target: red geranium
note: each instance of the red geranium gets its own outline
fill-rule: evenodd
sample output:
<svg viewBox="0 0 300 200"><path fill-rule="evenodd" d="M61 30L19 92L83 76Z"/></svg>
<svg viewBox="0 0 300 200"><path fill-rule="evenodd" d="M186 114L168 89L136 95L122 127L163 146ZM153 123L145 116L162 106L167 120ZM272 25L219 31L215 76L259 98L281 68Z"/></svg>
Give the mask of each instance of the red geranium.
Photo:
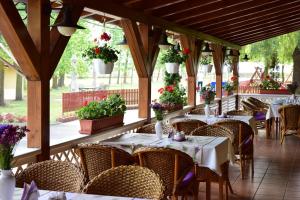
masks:
<svg viewBox="0 0 300 200"><path fill-rule="evenodd" d="M111 38L105 31L100 37L100 39L105 41L109 41Z"/></svg>
<svg viewBox="0 0 300 200"><path fill-rule="evenodd" d="M237 77L236 76L232 76L231 79L231 81L236 81L237 79Z"/></svg>
<svg viewBox="0 0 300 200"><path fill-rule="evenodd" d="M101 52L99 47L98 47L94 49L95 53L95 54L99 55L100 53Z"/></svg>
<svg viewBox="0 0 300 200"><path fill-rule="evenodd" d="M88 101L84 101L83 104L83 106L87 106L88 105Z"/></svg>
<svg viewBox="0 0 300 200"><path fill-rule="evenodd" d="M187 55L191 53L190 49L188 48L183 48L183 54Z"/></svg>
<svg viewBox="0 0 300 200"><path fill-rule="evenodd" d="M168 86L166 86L165 89L169 92L173 92L174 91L174 87L170 85Z"/></svg>
<svg viewBox="0 0 300 200"><path fill-rule="evenodd" d="M164 88L161 88L157 91L161 94L164 92Z"/></svg>

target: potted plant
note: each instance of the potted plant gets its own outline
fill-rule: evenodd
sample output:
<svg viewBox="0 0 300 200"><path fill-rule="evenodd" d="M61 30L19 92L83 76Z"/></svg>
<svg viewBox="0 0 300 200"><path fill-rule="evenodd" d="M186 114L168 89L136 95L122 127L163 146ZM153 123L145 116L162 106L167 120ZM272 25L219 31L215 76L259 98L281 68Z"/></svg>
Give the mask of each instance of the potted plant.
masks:
<svg viewBox="0 0 300 200"><path fill-rule="evenodd" d="M5 124L1 124L0 127L0 168L1 172L0 179L0 199L11 200L13 199L13 195L15 187L15 178L12 171L12 163L16 146L23 137L25 137L27 131L28 131L25 126L21 127L12 125Z"/></svg>
<svg viewBox="0 0 300 200"><path fill-rule="evenodd" d="M165 110L163 105L158 102L156 101L158 100L154 100L152 104L150 105L155 114L155 116L157 120L155 125L155 129L156 135L158 138L158 139L162 139L163 131L163 124L164 110Z"/></svg>
<svg viewBox="0 0 300 200"><path fill-rule="evenodd" d="M181 86L179 84L181 78L179 74L171 74L167 72L165 72L165 76L164 81L165 86L159 89L158 92L161 94L159 98L159 102L163 105L164 109L170 112L173 111L182 109L184 105L186 105L187 98L186 95L185 89Z"/></svg>
<svg viewBox="0 0 300 200"><path fill-rule="evenodd" d="M210 108L209 106L214 99L216 94L211 88L210 85L208 85L206 86L201 88L200 93L201 97L205 102L205 107L204 112L205 110L205 116L208 117L209 117L210 113Z"/></svg>
<svg viewBox="0 0 300 200"><path fill-rule="evenodd" d="M123 120L126 109L125 101L118 94L114 94L99 102L94 101L89 103L83 107L78 111L76 113L80 121L81 130L79 132L83 134L91 134L99 132L101 130L114 126L118 126L123 125Z"/></svg>
<svg viewBox="0 0 300 200"><path fill-rule="evenodd" d="M94 41L95 45L89 48L84 52L83 56L93 60L92 61L95 67L99 69L99 73L102 74L111 74L114 66L114 62L118 61L118 56L119 52L107 44L107 43L111 38L108 34L104 32L100 37L101 38L95 38Z"/></svg>
<svg viewBox="0 0 300 200"><path fill-rule="evenodd" d="M207 56L202 56L200 60L200 63L204 69L207 73L210 73L212 70L213 65L211 65L211 58L208 54Z"/></svg>
<svg viewBox="0 0 300 200"><path fill-rule="evenodd" d="M226 82L222 88L224 89L224 96L229 96L233 94L233 92L237 87L237 77L233 76L232 78L231 76L231 81Z"/></svg>
<svg viewBox="0 0 300 200"><path fill-rule="evenodd" d="M280 83L274 80L268 75L264 79L259 86L260 90L259 91L260 94L289 94L288 90L286 89L280 89L281 85Z"/></svg>
<svg viewBox="0 0 300 200"><path fill-rule="evenodd" d="M180 48L176 48L176 46L172 46L171 48L167 50L167 52L162 55L162 59L160 60L163 62L161 63L166 65L166 71L169 73L178 73L179 71L179 65L186 61L190 52L190 50L185 48L184 47L183 51L180 51Z"/></svg>

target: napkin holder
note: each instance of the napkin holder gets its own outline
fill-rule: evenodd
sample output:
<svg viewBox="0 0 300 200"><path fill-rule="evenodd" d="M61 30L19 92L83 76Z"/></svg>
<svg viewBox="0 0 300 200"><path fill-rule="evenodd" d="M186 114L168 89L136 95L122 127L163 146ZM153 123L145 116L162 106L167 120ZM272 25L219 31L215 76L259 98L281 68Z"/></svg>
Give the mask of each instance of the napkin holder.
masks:
<svg viewBox="0 0 300 200"><path fill-rule="evenodd" d="M34 181L32 181L30 185L25 183L24 184L24 188L23 193L21 199L22 200L38 200L39 196L40 196L39 193L38 189Z"/></svg>

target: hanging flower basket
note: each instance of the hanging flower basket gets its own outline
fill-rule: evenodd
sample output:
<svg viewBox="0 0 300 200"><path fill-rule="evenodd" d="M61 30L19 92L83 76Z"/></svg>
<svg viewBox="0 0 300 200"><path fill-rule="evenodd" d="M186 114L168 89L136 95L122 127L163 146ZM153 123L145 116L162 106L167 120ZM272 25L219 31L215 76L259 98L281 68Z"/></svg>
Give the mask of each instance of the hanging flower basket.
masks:
<svg viewBox="0 0 300 200"><path fill-rule="evenodd" d="M81 128L79 132L82 134L86 134L90 135L91 134L98 133L102 130L109 129L107 128L112 128L123 125L123 121L124 115L118 115L116 116L106 117L98 119L88 120L80 120L80 126Z"/></svg>
<svg viewBox="0 0 300 200"><path fill-rule="evenodd" d="M93 59L93 65L94 65L96 69L98 69L99 74L111 74L114 66L114 63L110 62L106 63L101 59Z"/></svg>
<svg viewBox="0 0 300 200"><path fill-rule="evenodd" d="M180 64L178 63L165 63L166 67L166 71L169 73L174 74L175 73L179 73L179 68Z"/></svg>
<svg viewBox="0 0 300 200"><path fill-rule="evenodd" d="M212 70L213 65L209 64L205 65L203 65L203 67L206 73L210 73Z"/></svg>

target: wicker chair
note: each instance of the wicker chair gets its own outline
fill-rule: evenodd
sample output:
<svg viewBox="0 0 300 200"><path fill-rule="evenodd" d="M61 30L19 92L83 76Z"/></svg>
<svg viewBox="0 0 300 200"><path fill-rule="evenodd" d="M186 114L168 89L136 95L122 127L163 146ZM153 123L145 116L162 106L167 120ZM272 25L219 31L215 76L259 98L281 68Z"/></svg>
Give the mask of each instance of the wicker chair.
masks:
<svg viewBox="0 0 300 200"><path fill-rule="evenodd" d="M81 192L84 182L84 175L78 167L71 163L64 161L59 161L49 160L33 164L29 166L16 177L16 187L23 187L23 183L30 183L34 180L38 188L44 190L48 190L70 192Z"/></svg>
<svg viewBox="0 0 300 200"><path fill-rule="evenodd" d="M195 200L197 199L198 193L198 186L196 183L195 174L193 173L194 167L194 163L192 158L188 155L180 151L174 149L164 148L158 148L142 147L135 151L134 155L138 157L139 159L140 166L146 167L150 169L159 174L166 186L165 195L169 197L172 196L173 199L177 199L179 195L183 197L187 195L193 194Z"/></svg>
<svg viewBox="0 0 300 200"><path fill-rule="evenodd" d="M130 154L123 150L115 147L107 146L96 144L81 144L76 147L75 152L77 153L81 160L81 165L85 173L86 179L87 181L91 180L98 175L104 171L121 165L130 165L134 163L133 157Z"/></svg>
<svg viewBox="0 0 300 200"><path fill-rule="evenodd" d="M240 164L240 168L242 177L243 180L245 177L245 172L247 160L251 162L251 166L252 178L254 175L254 169L253 140L254 136L253 129L247 123L237 120L226 120L215 123L215 125L223 126L231 130L234 134L234 140L233 142L234 152L237 156L238 154L237 160Z"/></svg>
<svg viewBox="0 0 300 200"><path fill-rule="evenodd" d="M120 166L109 170L105 171L97 176L86 185L84 189L84 193L91 194L128 197L148 199L163 199L164 195L164 188L163 183L159 176L156 173L149 169L138 166Z"/></svg>
<svg viewBox="0 0 300 200"><path fill-rule="evenodd" d="M150 123L152 124L148 124L141 127L136 130L136 133L144 133L155 134L155 123ZM168 124L164 124L163 127L164 134L168 134L173 128L169 125Z"/></svg>
<svg viewBox="0 0 300 200"><path fill-rule="evenodd" d="M195 114L204 115L205 114L204 107L198 107L193 109L188 113L191 114ZM210 109L210 115L214 115L216 110L217 109Z"/></svg>
<svg viewBox="0 0 300 200"><path fill-rule="evenodd" d="M233 192L232 187L229 180L228 165L228 161L220 166L221 168L222 174L220 175L206 167L198 166L196 166L196 173L197 181L200 182L206 182L206 199L210 199L210 182L218 182L219 184L219 200L223 200L223 186L225 181L225 189L226 199L228 199L228 187L230 190L232 194ZM208 125L195 129L191 134L191 135L196 136L209 136L224 137L228 137L230 142L232 143L234 139L232 131L224 127L216 125Z"/></svg>
<svg viewBox="0 0 300 200"><path fill-rule="evenodd" d="M267 125L266 120L266 116L267 110L263 108L260 108L253 104L247 101L242 100L241 103L244 109L245 110L253 113L253 117L254 117L256 121L256 125L259 127L265 127L263 126Z"/></svg>
<svg viewBox="0 0 300 200"><path fill-rule="evenodd" d="M293 134L297 136L300 136L300 105L287 105L279 108L278 111L280 116L280 120L281 126L280 125L281 137L281 144L282 144L286 135L290 135Z"/></svg>
<svg viewBox="0 0 300 200"><path fill-rule="evenodd" d="M199 120L187 119L185 119L181 121L177 121L173 123L172 122L172 126L178 131L183 131L186 135L190 135L191 132L197 128L201 127L202 126L206 125L208 124L204 122Z"/></svg>
<svg viewBox="0 0 300 200"><path fill-rule="evenodd" d="M253 116L253 113L249 111L243 110L232 110L230 111L229 112L228 110L227 115L231 115L244 116Z"/></svg>
<svg viewBox="0 0 300 200"><path fill-rule="evenodd" d="M264 102L263 102L256 98L252 97L248 97L247 100L254 105L255 105L260 108L264 109L268 109L270 105Z"/></svg>

